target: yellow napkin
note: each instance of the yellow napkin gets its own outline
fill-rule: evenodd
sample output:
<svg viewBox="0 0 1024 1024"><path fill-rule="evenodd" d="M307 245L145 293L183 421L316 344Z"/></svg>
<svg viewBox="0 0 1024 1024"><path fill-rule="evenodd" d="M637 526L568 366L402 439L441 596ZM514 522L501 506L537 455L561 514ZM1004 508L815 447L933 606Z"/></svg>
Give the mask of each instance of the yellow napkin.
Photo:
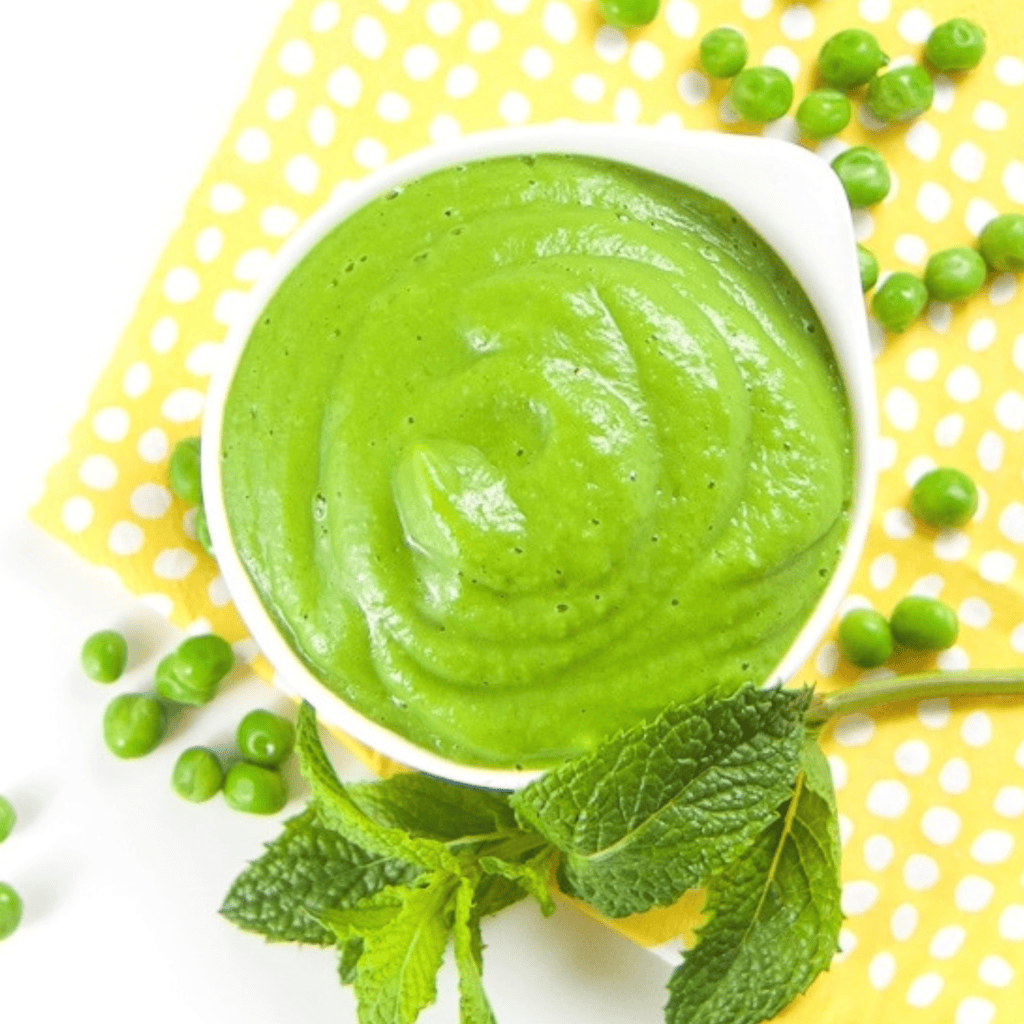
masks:
<svg viewBox="0 0 1024 1024"><path fill-rule="evenodd" d="M972 17L988 30L989 52L980 69L938 80L935 108L911 126L872 133L855 123L841 136L846 143L868 142L885 153L896 184L887 202L856 217L860 236L887 269L921 270L926 254L952 244L968 244L989 215L1024 205L1024 6L1017 0L807 0L666 0L655 24L627 35L600 24L593 0L297 0L282 20L229 132L188 205L60 463L53 468L33 519L92 562L113 568L128 587L184 627L201 620L235 641L240 653L268 673L232 608L215 565L195 542L189 511L166 489L166 456L177 438L198 432L206 385L227 326L251 284L296 224L348 183L395 156L459 132L562 117L742 131L721 118L723 87L696 71L698 37L716 24L733 23L749 37L752 63L775 63L795 76L798 98L812 86L814 55L830 33L854 25L871 29L891 56L917 59L931 25L956 14ZM834 965L782 1018L824 1024L910 1018L959 1024L1021 1024L1024 996L1024 702L934 702L918 709L839 722L826 736L842 810L846 920L841 953ZM883 469L872 533L852 592L886 612L911 589L940 595L961 613L961 641L936 659L941 667L1024 665L1024 301L1017 278L999 277L963 307L932 306L926 319L902 337L876 337ZM984 498L977 519L962 532L941 535L914 524L904 510L910 480L935 463L957 465L979 482ZM615 925L646 946L686 931L696 918L691 904ZM797 677L830 685L853 681L830 639ZM793 125L785 120L766 131L785 135Z"/></svg>

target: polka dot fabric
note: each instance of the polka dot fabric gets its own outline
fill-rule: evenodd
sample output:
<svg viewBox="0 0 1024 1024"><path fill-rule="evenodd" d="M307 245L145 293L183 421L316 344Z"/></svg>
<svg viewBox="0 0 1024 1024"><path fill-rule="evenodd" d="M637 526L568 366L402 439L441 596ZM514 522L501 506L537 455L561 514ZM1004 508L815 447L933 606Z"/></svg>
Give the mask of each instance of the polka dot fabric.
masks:
<svg viewBox="0 0 1024 1024"><path fill-rule="evenodd" d="M665 0L655 24L627 35L600 23L593 0L298 0L286 14L232 126L171 239L63 460L52 471L34 519L93 562L112 568L146 601L184 626L202 619L234 641L239 652L266 670L233 610L217 570L195 539L194 513L166 487L166 458L176 439L199 431L205 391L225 332L274 253L306 216L369 170L422 145L476 129L565 118L766 134L797 141L791 117L759 129L736 123L723 101L727 86L697 71L698 37L717 24L735 24L749 37L752 63L773 64L795 76L798 98L812 88L814 56L824 39L845 26L868 27L896 62L916 61L932 25L955 15L971 16L988 30L989 54L975 72L936 78L935 108L910 126L886 128L860 112L844 134L814 147L824 160L859 142L880 148L893 171L893 191L882 205L854 216L858 234L887 270L921 271L929 252L973 241L989 217L1024 205L1024 12L1016 0L817 0ZM785 1020L845 1024L920 1011L914 1019L971 1024L1019 1024L1024 973L1024 701L933 702L896 713L852 716L829 727L823 739L837 785L844 845L845 925L833 969L781 1015ZM873 529L846 606L871 605L886 613L908 591L940 596L958 610L962 624L958 644L936 658L908 657L895 670L1024 665L1024 297L1018 277L999 276L961 307L934 304L907 334L888 338L872 323L881 415L881 476ZM982 500L974 521L961 531L934 532L905 512L909 488L920 475L939 463L959 466L978 482ZM689 929L695 917L690 902L619 926L637 940L652 946ZM828 639L797 678L828 687L850 685L858 676Z"/></svg>

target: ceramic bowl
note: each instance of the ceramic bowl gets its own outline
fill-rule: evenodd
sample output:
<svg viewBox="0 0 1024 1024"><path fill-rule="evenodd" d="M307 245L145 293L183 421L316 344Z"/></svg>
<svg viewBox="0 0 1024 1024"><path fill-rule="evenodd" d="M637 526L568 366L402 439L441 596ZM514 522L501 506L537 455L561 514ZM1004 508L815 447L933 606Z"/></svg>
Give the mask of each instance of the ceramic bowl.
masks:
<svg viewBox="0 0 1024 1024"><path fill-rule="evenodd" d="M729 202L771 246L790 268L812 302L830 338L851 405L855 448L854 500L849 530L837 568L809 619L765 684L785 683L810 656L826 632L849 585L864 544L875 490L877 418L873 371L851 217L846 197L833 172L822 160L798 146L781 141L724 134L610 125L561 124L497 130L463 137L410 154L371 173L311 217L283 246L270 269L251 291L246 313L233 323L224 342L222 361L210 385L202 431L202 484L210 533L226 588L258 646L275 669L282 688L313 703L323 724L340 730L403 765L464 784L515 790L540 775L537 771L495 770L457 763L418 746L362 715L326 688L295 653L263 605L234 548L223 501L220 473L221 428L226 396L246 341L265 305L287 275L335 225L375 197L403 183L449 165L496 156L548 152L588 155L630 164L686 183Z"/></svg>

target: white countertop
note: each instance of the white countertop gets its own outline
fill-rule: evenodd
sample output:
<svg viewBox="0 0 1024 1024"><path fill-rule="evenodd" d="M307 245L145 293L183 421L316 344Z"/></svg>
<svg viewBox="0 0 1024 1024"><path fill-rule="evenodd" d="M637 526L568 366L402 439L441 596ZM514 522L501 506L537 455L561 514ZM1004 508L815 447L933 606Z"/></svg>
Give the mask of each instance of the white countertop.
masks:
<svg viewBox="0 0 1024 1024"><path fill-rule="evenodd" d="M286 4L283 0L177 0L172 5L123 0L48 0L0 5L0 122L4 130L0 199L3 323L0 417L5 445L0 503L0 609L4 614L0 723L0 789L18 809L19 824L0 850L0 877L21 892L26 910L20 930L0 945L0 1016L13 1024L48 1024L101 1019L107 1024L286 1024L342 1024L356 1020L351 991L338 986L332 952L270 945L227 924L216 911L231 880L303 803L300 794L282 815L268 820L231 813L218 798L200 807L184 804L168 787L172 762L187 745L224 742L246 709L287 703L255 679L239 679L215 702L178 727L154 754L138 762L119 762L105 750L99 730L103 709L114 690L147 687L156 660L177 642L177 632L118 586L29 525L23 515L39 492L44 470L57 456L191 192L212 153ZM501 1024L658 1024L669 968L653 956L566 907L546 922L533 905L521 905L485 923L485 983ZM85 680L78 668L78 647L89 632L113 625L125 630L137 654L126 682L110 690ZM442 971L439 1003L420 1017L423 1024L454 1024L458 1017L454 970ZM341 772L355 778L362 769L334 746Z"/></svg>

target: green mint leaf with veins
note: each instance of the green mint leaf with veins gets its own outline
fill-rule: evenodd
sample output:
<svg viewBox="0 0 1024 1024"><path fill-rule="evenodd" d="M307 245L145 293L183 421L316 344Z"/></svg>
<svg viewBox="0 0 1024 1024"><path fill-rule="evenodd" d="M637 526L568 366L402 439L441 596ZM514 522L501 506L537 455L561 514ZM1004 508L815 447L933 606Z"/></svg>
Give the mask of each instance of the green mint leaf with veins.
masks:
<svg viewBox="0 0 1024 1024"><path fill-rule="evenodd" d="M475 908L480 918L491 916L527 898L530 894L520 883L497 874L490 874L483 872L475 884L474 893Z"/></svg>
<svg viewBox="0 0 1024 1024"><path fill-rule="evenodd" d="M377 821L367 815L350 794L350 788L339 780L324 750L317 731L315 713L311 705L304 702L299 711L296 723L296 745L302 774L308 782L322 823L366 851L387 858L400 860L427 870L442 869L456 874L459 870L458 861L443 843L431 838L413 835L402 828Z"/></svg>
<svg viewBox="0 0 1024 1024"><path fill-rule="evenodd" d="M459 976L460 1010L460 1024L497 1024L482 984L482 960L483 944L480 932L480 917L475 906L475 895L472 885L464 879L456 894L453 928L453 941L456 964Z"/></svg>
<svg viewBox="0 0 1024 1024"><path fill-rule="evenodd" d="M544 836L562 852L559 878L564 888L608 917L619 917L673 903L687 890L701 886L731 863L776 817L778 805L790 795L798 769L810 690L758 689L747 687L727 696L712 695L667 709L652 723L632 728L601 744L592 754L580 756L554 769L510 798L521 822Z"/></svg>
<svg viewBox="0 0 1024 1024"><path fill-rule="evenodd" d="M377 823L442 842L462 841L476 837L483 839L517 829L516 820L505 795L445 781L426 775L409 773L376 782L346 786L349 797L364 814Z"/></svg>
<svg viewBox="0 0 1024 1024"><path fill-rule="evenodd" d="M779 818L740 858L710 884L705 912L709 920L698 931L698 943L671 977L665 1024L753 1024L773 1017L828 967L836 950L841 923L840 846L835 798L827 761L815 743L808 741L802 752L801 769L792 798L780 808Z"/></svg>
<svg viewBox="0 0 1024 1024"><path fill-rule="evenodd" d="M233 883L223 903L221 913L240 928L262 934L270 941L290 941L331 946L335 941L334 934L320 926L310 913L329 908L347 907L388 886L411 883L421 870L404 862L368 853L321 823L312 807L285 823L283 834L267 845L264 854L249 865Z"/></svg>
<svg viewBox="0 0 1024 1024"><path fill-rule="evenodd" d="M418 884L382 890L349 909L325 911L318 915L319 922L336 935L342 954L343 967L339 972L344 977L344 958L354 938L362 941L362 947L354 964L354 987L358 1003L359 1024L412 1024L421 1011L436 1000L436 978L451 931L460 880L442 871L421 876Z"/></svg>
<svg viewBox="0 0 1024 1024"><path fill-rule="evenodd" d="M550 868L557 851L552 845L528 833L520 833L502 842L486 846L486 853L481 853L477 860L478 867L485 875L498 877L515 884L521 894L520 898L530 895L536 899L544 915L549 917L556 911L549 887Z"/></svg>

